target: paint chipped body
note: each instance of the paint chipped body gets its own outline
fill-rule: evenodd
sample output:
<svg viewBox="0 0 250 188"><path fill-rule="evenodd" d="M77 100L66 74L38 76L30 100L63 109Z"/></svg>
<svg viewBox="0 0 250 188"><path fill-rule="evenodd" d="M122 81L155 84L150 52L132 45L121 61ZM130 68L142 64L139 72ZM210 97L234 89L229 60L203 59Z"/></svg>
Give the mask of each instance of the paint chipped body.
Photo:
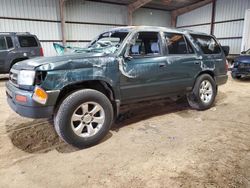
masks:
<svg viewBox="0 0 250 188"><path fill-rule="evenodd" d="M113 29L103 33L93 40L87 48L79 49L75 52L54 57L50 57L38 58L21 62L14 65L11 73L10 80L7 84L8 101L11 107L18 113L24 116L33 118L48 117L52 116L60 100L73 90L81 88L92 88L103 92L108 96L117 112L119 111L119 105L154 98L170 96L183 95L191 91L198 75L205 73L211 74L217 82L217 85L224 84L227 80L227 72L225 64L226 60L223 51L214 38L205 34L188 31L179 30L157 27L148 27L125 27ZM198 42L192 35L203 36L208 36L218 45L216 53L208 54L204 54ZM44 90L49 94L49 99L46 104L40 104L36 101L31 100L36 86L38 86ZM31 85L18 84L19 74L21 70L35 71L35 76ZM24 104L15 100L16 93L22 94L28 96L28 104ZM30 111L40 108L44 110L33 113L22 113L23 109ZM214 44L208 47L212 51L215 49Z"/></svg>

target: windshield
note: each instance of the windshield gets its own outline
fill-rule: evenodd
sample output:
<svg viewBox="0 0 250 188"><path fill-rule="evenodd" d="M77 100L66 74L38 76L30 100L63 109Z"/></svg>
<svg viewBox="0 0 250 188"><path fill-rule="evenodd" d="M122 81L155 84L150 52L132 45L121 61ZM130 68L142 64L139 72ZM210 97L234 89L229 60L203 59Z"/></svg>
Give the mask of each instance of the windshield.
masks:
<svg viewBox="0 0 250 188"><path fill-rule="evenodd" d="M113 53L117 51L128 34L128 31L109 31L111 32L106 32L100 35L93 41L92 41L88 47L89 50L91 51L95 51L109 53Z"/></svg>
<svg viewBox="0 0 250 188"><path fill-rule="evenodd" d="M72 53L78 53L95 52L106 53L104 54L114 53L118 50L129 32L128 30L118 30L116 31L111 31L103 33L100 35L95 39L85 48L70 46L65 46L57 43L53 43L54 48L56 51L58 55L60 55Z"/></svg>

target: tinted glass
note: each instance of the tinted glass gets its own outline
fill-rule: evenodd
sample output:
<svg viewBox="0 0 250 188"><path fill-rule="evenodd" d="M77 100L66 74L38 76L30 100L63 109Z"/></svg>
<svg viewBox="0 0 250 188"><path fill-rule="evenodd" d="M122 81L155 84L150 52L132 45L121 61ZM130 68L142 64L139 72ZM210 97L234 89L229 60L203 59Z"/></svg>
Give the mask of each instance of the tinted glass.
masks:
<svg viewBox="0 0 250 188"><path fill-rule="evenodd" d="M203 53L206 54L216 54L221 53L221 50L219 45L213 38L209 36L197 35L191 35L200 47Z"/></svg>
<svg viewBox="0 0 250 188"><path fill-rule="evenodd" d="M133 45L130 46L130 55L133 56L150 56L159 55L160 53L160 48L159 37L158 32L140 32L136 34L132 40Z"/></svg>
<svg viewBox="0 0 250 188"><path fill-rule="evenodd" d="M7 48L5 37L0 37L0 50L6 50Z"/></svg>
<svg viewBox="0 0 250 188"><path fill-rule="evenodd" d="M169 33L165 33L166 44L168 49L169 54L186 54L193 53L193 50L190 44L189 43L187 44L185 39L183 35L181 34Z"/></svg>
<svg viewBox="0 0 250 188"><path fill-rule="evenodd" d="M7 45L9 49L14 47L13 44L11 37L6 37Z"/></svg>
<svg viewBox="0 0 250 188"><path fill-rule="evenodd" d="M38 45L37 41L36 40L33 36L18 36L18 39L21 47L37 47Z"/></svg>

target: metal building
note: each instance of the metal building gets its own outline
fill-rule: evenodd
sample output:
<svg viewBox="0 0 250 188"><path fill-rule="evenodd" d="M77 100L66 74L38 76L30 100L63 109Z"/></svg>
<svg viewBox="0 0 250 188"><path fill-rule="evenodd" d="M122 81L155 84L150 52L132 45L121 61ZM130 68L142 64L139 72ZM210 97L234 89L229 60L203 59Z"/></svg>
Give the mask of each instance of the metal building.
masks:
<svg viewBox="0 0 250 188"><path fill-rule="evenodd" d="M129 25L149 25L170 27L171 25L180 28L191 29L214 34L220 41L224 45L230 45L231 49L231 54L239 54L241 47L245 11L250 8L250 0L185 0L183 1L175 0L78 0L0 0L0 32L24 32L28 31L37 35L41 42L46 56L56 55L52 45L55 42L62 43L64 38L67 45L80 46L84 46L95 36L101 32L114 27ZM63 1L63 8L60 6ZM64 20L62 21L62 11Z"/></svg>

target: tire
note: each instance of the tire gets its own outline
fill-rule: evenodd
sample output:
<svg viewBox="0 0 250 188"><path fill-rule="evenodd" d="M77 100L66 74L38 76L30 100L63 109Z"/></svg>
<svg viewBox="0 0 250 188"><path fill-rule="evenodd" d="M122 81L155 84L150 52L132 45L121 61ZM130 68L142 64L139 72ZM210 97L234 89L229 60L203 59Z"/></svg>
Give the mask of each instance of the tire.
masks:
<svg viewBox="0 0 250 188"><path fill-rule="evenodd" d="M80 149L92 146L100 142L107 134L112 124L113 120L113 108L111 103L109 99L102 93L98 91L90 89L82 89L84 90L79 90L71 94L66 98L63 101L59 107L54 119L55 130L62 139L69 144Z"/></svg>
<svg viewBox="0 0 250 188"><path fill-rule="evenodd" d="M195 84L191 93L187 94L187 99L190 106L195 109L200 110L204 110L208 109L213 105L215 98L217 94L217 87L215 81L210 75L206 74L201 74L196 80Z"/></svg>

